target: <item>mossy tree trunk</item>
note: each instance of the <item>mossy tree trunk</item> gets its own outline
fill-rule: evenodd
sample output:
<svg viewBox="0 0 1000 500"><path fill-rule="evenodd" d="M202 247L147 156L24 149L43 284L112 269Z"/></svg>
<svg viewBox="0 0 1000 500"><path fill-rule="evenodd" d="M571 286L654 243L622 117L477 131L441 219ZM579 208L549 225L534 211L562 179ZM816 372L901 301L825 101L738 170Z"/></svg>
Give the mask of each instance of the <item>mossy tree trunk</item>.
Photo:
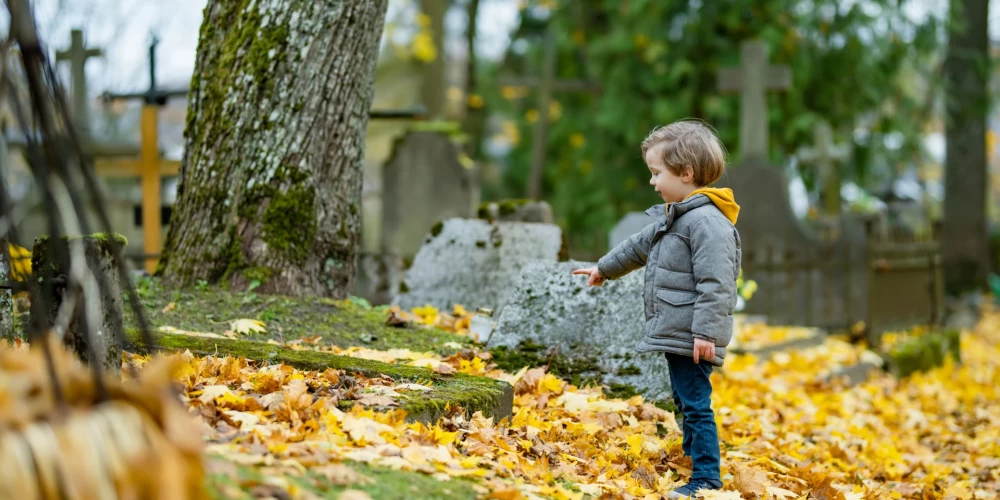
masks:
<svg viewBox="0 0 1000 500"><path fill-rule="evenodd" d="M374 71L388 0L209 0L205 9L191 88L178 199L157 273L171 284L185 286L199 281L224 282L239 289L259 280L261 292L344 297L352 285L360 243L360 205L365 132L372 100Z"/></svg>
<svg viewBox="0 0 1000 500"><path fill-rule="evenodd" d="M943 266L947 292L957 294L984 287L989 266L986 209L987 172L986 137L989 71L988 0L951 0L950 5L950 36L946 60L944 65L946 114L946 137L945 194L941 240Z"/></svg>

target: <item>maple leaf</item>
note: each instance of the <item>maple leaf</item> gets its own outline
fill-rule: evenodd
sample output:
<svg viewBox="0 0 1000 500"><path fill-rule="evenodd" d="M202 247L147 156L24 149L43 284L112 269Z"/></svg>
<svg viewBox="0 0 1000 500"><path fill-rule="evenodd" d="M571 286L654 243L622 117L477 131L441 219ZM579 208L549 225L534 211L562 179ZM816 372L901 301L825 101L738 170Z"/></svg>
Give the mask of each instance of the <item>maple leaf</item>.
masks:
<svg viewBox="0 0 1000 500"><path fill-rule="evenodd" d="M515 394L522 394L532 392L534 392L539 383L545 374L545 368L532 368L523 372L520 378L515 381L514 386L514 390Z"/></svg>
<svg viewBox="0 0 1000 500"><path fill-rule="evenodd" d="M456 373L457 371L452 365L445 363L441 363L434 367L433 371L440 374L449 375Z"/></svg>
<svg viewBox="0 0 1000 500"><path fill-rule="evenodd" d="M817 485L813 486L809 493L809 498L812 500L847 500L843 493L832 485L833 479L834 478L826 477Z"/></svg>
<svg viewBox="0 0 1000 500"><path fill-rule="evenodd" d="M973 493L970 489L966 481L960 481L950 485L943 493L944 500L969 500L973 498Z"/></svg>
<svg viewBox="0 0 1000 500"><path fill-rule="evenodd" d="M238 319L230 321L230 329L235 333L241 335L246 335L254 333L266 333L266 324L262 321L251 319Z"/></svg>
<svg viewBox="0 0 1000 500"><path fill-rule="evenodd" d="M797 498L799 495L796 493L782 488L771 486L767 486L765 489L768 494L777 499L793 498L793 497Z"/></svg>
<svg viewBox="0 0 1000 500"><path fill-rule="evenodd" d="M733 475L732 486L743 495L750 497L759 497L764 495L767 487L770 483L765 472L752 466L746 466L736 463L733 468Z"/></svg>

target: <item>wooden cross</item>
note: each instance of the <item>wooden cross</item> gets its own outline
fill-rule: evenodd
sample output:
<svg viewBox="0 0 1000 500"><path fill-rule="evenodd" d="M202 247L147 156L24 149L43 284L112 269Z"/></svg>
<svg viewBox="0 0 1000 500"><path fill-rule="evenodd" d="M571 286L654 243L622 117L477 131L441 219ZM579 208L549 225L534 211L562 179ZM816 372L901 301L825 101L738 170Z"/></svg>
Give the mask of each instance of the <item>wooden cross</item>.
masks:
<svg viewBox="0 0 1000 500"><path fill-rule="evenodd" d="M158 139L158 116L160 107L164 105L170 97L185 96L189 92L185 89L177 90L166 90L157 88L156 83L155 49L159 42L154 36L149 48L150 88L145 92L121 94L103 93L102 97L106 99L132 99L139 98L143 100L140 123L141 141L138 164L130 169L128 164L121 166L126 172L138 173L141 179L142 203L142 219L144 246L144 268L152 274L155 270L161 247L162 222L161 217L161 181L162 171Z"/></svg>
<svg viewBox="0 0 1000 500"><path fill-rule="evenodd" d="M754 161L766 162L768 155L768 132L766 90L786 90L791 88L791 71L786 65L767 65L766 44L758 41L746 41L741 44L741 62L739 68L727 68L720 71L718 85L720 91L727 92L737 91L741 92L740 109L740 149L743 162Z"/></svg>
<svg viewBox="0 0 1000 500"><path fill-rule="evenodd" d="M88 101L85 70L85 64L90 57L100 57L104 54L100 48L85 48L82 29L72 29L71 34L71 48L56 53L56 62L68 61L70 65L73 105L74 123L81 137L85 139L90 138Z"/></svg>
<svg viewBox="0 0 1000 500"><path fill-rule="evenodd" d="M531 168L526 196L530 199L540 199L544 166L548 126L548 112L552 92L557 91L580 92L595 92L600 91L600 85L592 82L577 80L555 80L556 62L556 46L551 31L546 31L543 43L544 50L543 71L541 78L531 77L520 79L499 79L498 83L503 86L512 86L533 87L538 89L538 100L537 104L538 116L536 121L532 146Z"/></svg>
<svg viewBox="0 0 1000 500"><path fill-rule="evenodd" d="M824 188L825 206L826 214L832 216L839 215L841 209L840 190L840 180L837 167L837 162L847 159L850 151L847 146L834 143L832 131L828 123L822 121L814 129L814 147L800 149L797 155L804 162L814 164L818 167Z"/></svg>

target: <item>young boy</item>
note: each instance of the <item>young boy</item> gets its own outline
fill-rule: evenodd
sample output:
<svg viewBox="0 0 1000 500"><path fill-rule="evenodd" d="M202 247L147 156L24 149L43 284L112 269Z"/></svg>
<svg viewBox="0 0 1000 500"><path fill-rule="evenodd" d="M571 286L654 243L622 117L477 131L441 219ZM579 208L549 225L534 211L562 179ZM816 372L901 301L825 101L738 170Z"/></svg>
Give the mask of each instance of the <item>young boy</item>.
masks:
<svg viewBox="0 0 1000 500"><path fill-rule="evenodd" d="M724 151L720 141L709 127L697 121L681 121L653 130L642 143L641 151L651 174L650 184L665 202L646 211L655 221L602 257L595 267L577 270L572 273L588 275L588 285L599 286L607 279L615 280L645 265L645 330L636 350L643 352L663 352L668 363L674 400L683 416L683 453L692 457L693 470L690 482L668 494L669 499L693 497L699 489L721 489L720 446L710 398L712 391L710 377L714 366L722 366L732 335L732 317L737 299L736 284L741 262L740 238L734 226L739 210L730 189L706 188L721 177L725 167Z"/></svg>

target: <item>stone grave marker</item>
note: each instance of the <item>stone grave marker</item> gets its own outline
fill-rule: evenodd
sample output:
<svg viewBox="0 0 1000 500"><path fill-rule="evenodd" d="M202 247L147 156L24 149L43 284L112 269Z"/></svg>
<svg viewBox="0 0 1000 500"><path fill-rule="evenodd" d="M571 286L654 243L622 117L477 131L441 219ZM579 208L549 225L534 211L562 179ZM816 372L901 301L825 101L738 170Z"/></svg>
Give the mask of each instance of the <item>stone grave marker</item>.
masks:
<svg viewBox="0 0 1000 500"><path fill-rule="evenodd" d="M767 90L785 90L791 88L791 70L785 65L770 65L767 61L767 45L757 40L748 40L741 43L741 59L739 68L723 68L719 74L718 88L724 92L740 92L740 155L744 163L757 162L766 162L768 155L768 118L766 95Z"/></svg>
<svg viewBox="0 0 1000 500"><path fill-rule="evenodd" d="M452 218L434 226L420 249L400 286L400 293L391 302L405 309L427 305L448 310L458 303L470 310L489 308L498 313L515 285L523 267L535 260L556 262L564 250L562 232L558 225L537 223L499 222L490 223L484 220Z"/></svg>
<svg viewBox="0 0 1000 500"><path fill-rule="evenodd" d="M463 166L459 148L447 134L433 131L410 130L395 142L390 159L384 166L383 177L382 249L384 254L394 255L406 260L413 258L419 249L429 229L440 221L453 217L464 218L475 217L479 202L479 190L475 168L469 161Z"/></svg>
<svg viewBox="0 0 1000 500"><path fill-rule="evenodd" d="M570 359L589 359L599 366L604 383L630 384L650 399L669 398L671 393L667 363L661 353L638 353L634 348L642 338L644 324L643 295L644 271L639 269L617 280L607 281L600 287L587 287L584 276L572 276L571 271L595 264L578 261L546 262L537 261L524 267L515 290L499 316L497 325L488 347L505 346L511 349L526 341L547 346Z"/></svg>
<svg viewBox="0 0 1000 500"><path fill-rule="evenodd" d="M123 322L123 304L125 288L113 256L113 252L122 252L127 242L121 235L96 234L82 237L37 238L33 247L31 264L34 271L50 268L53 276L69 276L71 254L81 244L86 266L90 269L98 283L93 290L84 289L84 294L98 292L100 304L97 318L88 318L96 323L96 336L90 339L81 314L83 302L77 305L74 316L70 320L65 335L65 342L84 362L88 362L88 347L92 341L96 357L95 362L108 372L120 375L124 339ZM47 298L48 310L42 311L43 317L31 317L36 328L47 328L56 323L59 307L67 295L62 288L52 288L53 295ZM41 287L41 293L46 294L47 287Z"/></svg>
<svg viewBox="0 0 1000 500"><path fill-rule="evenodd" d="M643 212L629 212L619 220L609 233L608 240L608 250L611 250L634 234L640 231L654 220Z"/></svg>

